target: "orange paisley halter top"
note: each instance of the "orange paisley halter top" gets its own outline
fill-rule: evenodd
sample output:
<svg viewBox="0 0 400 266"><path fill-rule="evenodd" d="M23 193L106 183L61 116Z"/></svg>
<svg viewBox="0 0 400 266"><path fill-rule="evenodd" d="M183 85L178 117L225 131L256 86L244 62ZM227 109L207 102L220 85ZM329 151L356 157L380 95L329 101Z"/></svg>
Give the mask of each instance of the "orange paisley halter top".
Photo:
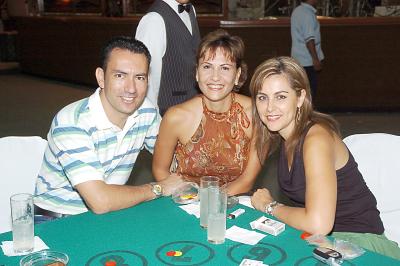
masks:
<svg viewBox="0 0 400 266"><path fill-rule="evenodd" d="M198 97L202 97L203 115L200 124L188 143L184 144L178 142L175 152L177 163L177 173L183 175L186 180L198 183L201 177L206 175L217 176L221 178L221 183L226 183L231 182L239 177L247 166L249 155L251 139L246 136L244 129L250 127L250 121L241 105L235 101L235 94L231 92L232 101L230 109L226 112L222 113L211 112L205 105L203 96Z"/></svg>

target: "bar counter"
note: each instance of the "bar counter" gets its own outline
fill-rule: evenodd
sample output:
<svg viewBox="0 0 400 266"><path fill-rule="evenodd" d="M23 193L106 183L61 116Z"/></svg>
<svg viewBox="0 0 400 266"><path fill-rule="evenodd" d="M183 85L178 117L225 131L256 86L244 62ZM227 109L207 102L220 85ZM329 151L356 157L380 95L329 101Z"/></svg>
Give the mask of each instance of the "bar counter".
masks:
<svg viewBox="0 0 400 266"><path fill-rule="evenodd" d="M315 102L318 109L337 111L400 110L400 50L400 17L362 18L341 18L319 17L321 28L322 46L325 56L323 70L319 76L318 92ZM140 17L121 17L117 18L80 16L33 16L31 17L17 17L18 42L18 53L22 71L37 75L96 86L94 72L98 62L100 47L111 37L117 35L133 35ZM249 67L249 79L256 66L266 59L275 56L291 54L290 18L268 18L256 20L226 20L216 17L199 17L199 25L202 36L209 32L218 28L223 28L234 34L242 37L246 45L246 61ZM248 81L241 92L248 95Z"/></svg>

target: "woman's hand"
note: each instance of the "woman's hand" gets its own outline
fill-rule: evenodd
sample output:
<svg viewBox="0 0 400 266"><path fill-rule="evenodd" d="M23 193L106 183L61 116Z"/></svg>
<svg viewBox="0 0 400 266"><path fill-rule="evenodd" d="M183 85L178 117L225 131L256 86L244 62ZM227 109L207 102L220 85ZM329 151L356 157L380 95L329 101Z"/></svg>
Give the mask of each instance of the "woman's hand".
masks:
<svg viewBox="0 0 400 266"><path fill-rule="evenodd" d="M168 177L159 182L159 183L163 188L163 196L169 196L178 188L183 184L184 184L184 180L183 180L181 175L175 173L171 173Z"/></svg>
<svg viewBox="0 0 400 266"><path fill-rule="evenodd" d="M251 202L255 209L265 212L265 209L268 204L274 201L268 189L264 188L263 189L259 189L255 192L251 198Z"/></svg>

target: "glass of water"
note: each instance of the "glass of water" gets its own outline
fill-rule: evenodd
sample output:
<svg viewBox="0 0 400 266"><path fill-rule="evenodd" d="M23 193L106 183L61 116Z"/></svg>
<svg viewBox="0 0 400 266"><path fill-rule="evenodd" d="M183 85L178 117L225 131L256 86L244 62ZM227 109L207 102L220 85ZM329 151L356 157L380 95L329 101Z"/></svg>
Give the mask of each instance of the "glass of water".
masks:
<svg viewBox="0 0 400 266"><path fill-rule="evenodd" d="M33 196L28 193L21 193L10 196L10 200L12 223L13 247L15 253L27 253L33 251L34 247L34 215Z"/></svg>
<svg viewBox="0 0 400 266"><path fill-rule="evenodd" d="M200 182L199 194L200 196L200 226L203 228L207 228L208 220L208 211L209 191L210 189L214 191L219 188L219 179L218 177L210 176L201 177Z"/></svg>
<svg viewBox="0 0 400 266"><path fill-rule="evenodd" d="M209 189L208 210L208 219L207 238L210 243L216 244L220 244L224 243L225 239L226 227L226 221L227 199L227 193L226 186L221 186L223 187Z"/></svg>

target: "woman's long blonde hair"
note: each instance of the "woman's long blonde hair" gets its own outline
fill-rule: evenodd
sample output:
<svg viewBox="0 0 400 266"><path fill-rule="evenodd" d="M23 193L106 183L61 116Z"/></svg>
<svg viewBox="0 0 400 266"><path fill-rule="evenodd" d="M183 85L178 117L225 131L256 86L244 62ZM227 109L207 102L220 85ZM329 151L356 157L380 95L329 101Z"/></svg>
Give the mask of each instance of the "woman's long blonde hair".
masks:
<svg viewBox="0 0 400 266"><path fill-rule="evenodd" d="M305 129L310 122L319 124L340 135L338 123L329 115L314 111L311 98L309 81L303 67L297 61L290 57L277 57L265 61L257 67L250 83L250 89L253 105L253 125L256 136L257 151L260 161L263 163L268 155L275 151L281 143L282 139L278 132L272 132L263 124L256 107L256 98L258 93L262 88L265 79L273 75L284 75L287 79L291 88L295 91L299 98L303 89L306 93L304 101L301 107L297 109L296 114L295 128L293 133L286 142L286 151L288 156L292 156L295 149Z"/></svg>

